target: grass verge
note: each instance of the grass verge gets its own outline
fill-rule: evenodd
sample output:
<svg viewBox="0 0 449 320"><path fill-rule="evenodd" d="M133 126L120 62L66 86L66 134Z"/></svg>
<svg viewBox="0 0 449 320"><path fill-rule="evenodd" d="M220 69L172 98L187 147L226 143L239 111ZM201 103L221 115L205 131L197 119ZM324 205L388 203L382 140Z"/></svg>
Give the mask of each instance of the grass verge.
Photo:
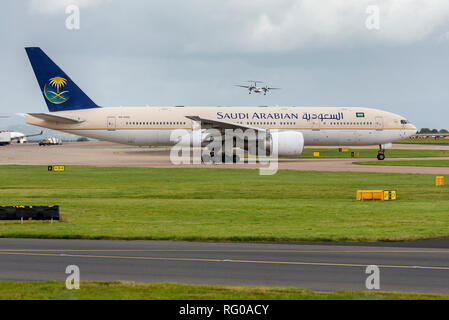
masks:
<svg viewBox="0 0 449 320"><path fill-rule="evenodd" d="M404 144L434 144L447 145L449 144L449 140L442 138L438 139L432 138L419 138L415 139L406 139L395 142L395 143Z"/></svg>
<svg viewBox="0 0 449 320"><path fill-rule="evenodd" d="M314 158L313 152L320 152L320 158L351 158L351 152L355 152L358 153L360 158L371 158L376 159L378 148L368 149L351 149L347 152L339 152L338 148L305 148L302 155L298 157L281 157L284 158ZM385 154L387 158L407 158L430 157L449 157L449 150L426 150L391 149L387 149Z"/></svg>
<svg viewBox="0 0 449 320"><path fill-rule="evenodd" d="M408 166L431 167L449 167L449 160L398 160L396 161L368 161L354 162L354 164L365 165L369 165L390 166Z"/></svg>
<svg viewBox="0 0 449 320"><path fill-rule="evenodd" d="M449 187L434 187L434 175L378 173L298 171L283 170L272 176L260 176L258 170L222 169L148 168L66 167L66 172L47 172L46 166L0 166L0 205L60 205L62 221L51 224L47 221L0 221L0 237L99 239L130 239L249 241L389 241L449 237ZM387 202L361 202L355 200L356 189L392 189L398 191L398 200Z"/></svg>
<svg viewBox="0 0 449 320"><path fill-rule="evenodd" d="M145 284L129 282L81 282L79 290L69 290L65 288L65 283L61 281L46 281L44 282L0 282L0 300L131 300L387 300L449 300L449 295L396 292L366 291L339 291L331 293L320 293L300 288L290 288L243 286L206 285L181 284L177 283L159 283Z"/></svg>

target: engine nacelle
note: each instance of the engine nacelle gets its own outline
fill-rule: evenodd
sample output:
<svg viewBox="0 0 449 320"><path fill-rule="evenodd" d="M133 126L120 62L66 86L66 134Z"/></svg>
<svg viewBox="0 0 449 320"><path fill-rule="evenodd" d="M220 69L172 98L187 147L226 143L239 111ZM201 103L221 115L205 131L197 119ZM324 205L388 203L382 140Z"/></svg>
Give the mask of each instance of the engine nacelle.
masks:
<svg viewBox="0 0 449 320"><path fill-rule="evenodd" d="M304 138L302 132L292 131L282 131L278 132L271 132L269 142L268 144L269 148L269 155L290 156L297 156L302 154L304 146Z"/></svg>

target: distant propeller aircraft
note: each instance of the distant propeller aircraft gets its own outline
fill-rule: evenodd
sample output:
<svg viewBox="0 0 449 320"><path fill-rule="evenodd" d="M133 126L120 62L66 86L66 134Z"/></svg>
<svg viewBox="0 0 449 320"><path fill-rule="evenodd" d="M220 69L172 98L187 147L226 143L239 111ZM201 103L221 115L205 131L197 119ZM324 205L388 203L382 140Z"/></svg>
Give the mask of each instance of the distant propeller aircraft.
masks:
<svg viewBox="0 0 449 320"><path fill-rule="evenodd" d="M258 83L264 83L261 81L247 80L252 84L248 85L234 85L236 86L245 88L249 90L249 94L251 94L253 92L261 94L263 92L265 96L267 92L274 89L282 89L280 88L268 87L267 85L262 87L258 87L257 84Z"/></svg>

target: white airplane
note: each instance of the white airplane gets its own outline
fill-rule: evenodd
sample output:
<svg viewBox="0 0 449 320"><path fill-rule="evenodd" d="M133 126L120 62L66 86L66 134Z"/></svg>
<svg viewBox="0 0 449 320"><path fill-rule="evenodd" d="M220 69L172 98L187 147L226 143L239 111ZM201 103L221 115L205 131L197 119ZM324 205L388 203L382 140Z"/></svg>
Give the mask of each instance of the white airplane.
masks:
<svg viewBox="0 0 449 320"><path fill-rule="evenodd" d="M245 88L249 90L249 94L251 94L251 92L259 93L260 95L263 91L264 95L271 90L278 89L282 89L280 88L270 87L266 86L262 87L257 87L257 83L264 83L261 81L248 80L248 82L253 83L255 84L245 85L234 85L236 86Z"/></svg>
<svg viewBox="0 0 449 320"><path fill-rule="evenodd" d="M30 137L42 135L43 131L39 132L41 133L35 134L25 135L25 134L20 132L6 131L1 131L8 133L8 134L10 141L11 142L15 140L18 143L25 143L27 142L27 138Z"/></svg>
<svg viewBox="0 0 449 320"><path fill-rule="evenodd" d="M159 106L149 107L98 107L40 48L31 47L26 50L37 79L49 112L26 114L26 120L28 124L61 131L91 138L139 146L170 146L178 143L170 137L174 130L184 129L191 137L198 130L202 133L209 128L217 129L223 136L226 129L254 130L266 134L264 148L268 150L276 142L279 146L278 155L300 155L306 145L323 146L342 146L379 145L378 160L384 160L384 145L414 135L418 130L401 115L375 109L358 107L269 107L265 106L253 107L186 107L182 106L166 107ZM205 140L207 135L199 135Z"/></svg>
<svg viewBox="0 0 449 320"><path fill-rule="evenodd" d="M39 132L41 133L26 135L20 132L10 132L11 140L16 140L18 144L19 143L25 143L27 142L27 138L30 137L42 135L43 131Z"/></svg>

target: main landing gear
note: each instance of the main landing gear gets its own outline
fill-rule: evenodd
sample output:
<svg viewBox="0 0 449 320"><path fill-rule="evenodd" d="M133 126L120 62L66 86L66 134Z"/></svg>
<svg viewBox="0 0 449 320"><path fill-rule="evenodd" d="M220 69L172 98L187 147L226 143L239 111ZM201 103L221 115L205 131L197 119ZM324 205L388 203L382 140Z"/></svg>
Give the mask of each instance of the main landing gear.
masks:
<svg viewBox="0 0 449 320"><path fill-rule="evenodd" d="M385 158L385 151L382 147L382 145L379 145L379 151L378 149L377 159L380 160L384 160Z"/></svg>
<svg viewBox="0 0 449 320"><path fill-rule="evenodd" d="M224 152L220 152L216 153L214 151L210 151L210 153L207 153L203 154L202 158L202 162L205 163L236 163L240 162L240 157L236 154L228 154Z"/></svg>

